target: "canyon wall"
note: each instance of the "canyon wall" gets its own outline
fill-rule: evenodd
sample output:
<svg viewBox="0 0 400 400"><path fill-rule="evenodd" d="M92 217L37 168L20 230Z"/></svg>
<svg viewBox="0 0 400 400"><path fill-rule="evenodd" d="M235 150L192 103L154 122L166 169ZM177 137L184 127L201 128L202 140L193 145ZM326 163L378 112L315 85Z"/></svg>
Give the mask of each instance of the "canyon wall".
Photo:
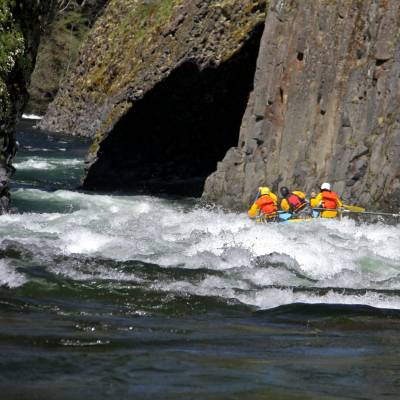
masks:
<svg viewBox="0 0 400 400"><path fill-rule="evenodd" d="M323 181L330 181L344 199L372 208L398 209L400 205L400 132L399 127L400 25L400 2L393 0L273 0L269 2L253 0L194 0L155 0L149 1L111 0L84 44L77 63L71 71L40 126L45 129L93 137L93 144L89 153L84 188L99 190L128 189L145 192L160 191L196 195L204 188L203 199L235 209L245 210L259 185L269 185L275 190L284 185L293 189L316 190Z"/></svg>
<svg viewBox="0 0 400 400"><path fill-rule="evenodd" d="M203 196L205 200L218 202L229 208L247 208L259 185L269 185L275 190L284 185L294 189L316 190L323 181L332 182L345 199L373 208L400 209L400 3L396 0L347 0L327 1L273 0L270 7L261 44L254 87L242 123L238 145L230 149L222 162L218 164L217 171L207 179Z"/></svg>

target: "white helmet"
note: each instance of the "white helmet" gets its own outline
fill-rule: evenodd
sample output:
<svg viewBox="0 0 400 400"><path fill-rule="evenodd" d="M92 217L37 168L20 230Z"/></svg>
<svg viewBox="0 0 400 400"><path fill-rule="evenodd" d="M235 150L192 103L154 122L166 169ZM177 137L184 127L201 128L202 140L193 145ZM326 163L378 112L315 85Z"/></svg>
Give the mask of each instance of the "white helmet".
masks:
<svg viewBox="0 0 400 400"><path fill-rule="evenodd" d="M330 191L331 190L331 186L330 183L326 182L324 182L321 186L321 190L326 190Z"/></svg>

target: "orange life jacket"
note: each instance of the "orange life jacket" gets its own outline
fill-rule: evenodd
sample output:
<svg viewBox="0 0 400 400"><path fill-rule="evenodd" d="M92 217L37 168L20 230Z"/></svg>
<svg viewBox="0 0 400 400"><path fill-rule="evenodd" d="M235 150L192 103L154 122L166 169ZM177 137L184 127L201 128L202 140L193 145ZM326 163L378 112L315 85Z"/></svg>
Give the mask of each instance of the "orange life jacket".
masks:
<svg viewBox="0 0 400 400"><path fill-rule="evenodd" d="M337 209L338 195L336 192L328 191L323 191L322 194L322 204L323 208L330 209Z"/></svg>
<svg viewBox="0 0 400 400"><path fill-rule="evenodd" d="M263 213L267 215L270 214L275 214L277 211L277 207L272 198L268 195L264 195L257 199L256 203Z"/></svg>
<svg viewBox="0 0 400 400"><path fill-rule="evenodd" d="M292 194L286 199L289 205L291 211L297 211L304 207L306 204L306 200L301 198L295 194L294 193L290 193Z"/></svg>

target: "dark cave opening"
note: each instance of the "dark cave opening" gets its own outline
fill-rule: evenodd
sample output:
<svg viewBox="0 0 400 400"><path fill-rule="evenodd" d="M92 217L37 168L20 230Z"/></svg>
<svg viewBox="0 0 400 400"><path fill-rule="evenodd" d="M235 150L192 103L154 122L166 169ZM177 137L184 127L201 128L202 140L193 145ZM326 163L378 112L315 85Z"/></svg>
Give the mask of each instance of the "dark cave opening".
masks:
<svg viewBox="0 0 400 400"><path fill-rule="evenodd" d="M237 54L221 65L200 70L195 63L187 62L175 69L166 79L159 83L139 101L135 103L125 116L116 124L113 130L101 144L96 162L89 169L84 184L84 188L96 190L116 190L133 191L137 193L162 193L174 195L197 196L201 195L205 180L216 169L217 163L222 160L229 148L237 146L242 118L246 108L249 95L252 90L257 58L264 25L260 24L253 32Z"/></svg>

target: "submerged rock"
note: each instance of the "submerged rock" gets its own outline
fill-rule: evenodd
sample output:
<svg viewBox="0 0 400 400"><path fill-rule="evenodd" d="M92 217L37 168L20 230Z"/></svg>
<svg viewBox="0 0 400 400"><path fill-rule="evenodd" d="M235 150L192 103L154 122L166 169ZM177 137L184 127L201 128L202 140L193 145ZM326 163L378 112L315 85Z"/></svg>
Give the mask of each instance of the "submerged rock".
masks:
<svg viewBox="0 0 400 400"><path fill-rule="evenodd" d="M330 180L345 199L370 207L398 208L400 204L400 24L400 2L393 0L383 2L378 0L362 1L277 1L272 1L266 21L266 27L262 40L255 78L255 88L251 95L242 124L238 146L230 149L216 171L207 179L203 199L219 202L228 207L244 208L248 205L258 186L268 184L275 190L282 185L309 190L316 189L321 182Z"/></svg>

